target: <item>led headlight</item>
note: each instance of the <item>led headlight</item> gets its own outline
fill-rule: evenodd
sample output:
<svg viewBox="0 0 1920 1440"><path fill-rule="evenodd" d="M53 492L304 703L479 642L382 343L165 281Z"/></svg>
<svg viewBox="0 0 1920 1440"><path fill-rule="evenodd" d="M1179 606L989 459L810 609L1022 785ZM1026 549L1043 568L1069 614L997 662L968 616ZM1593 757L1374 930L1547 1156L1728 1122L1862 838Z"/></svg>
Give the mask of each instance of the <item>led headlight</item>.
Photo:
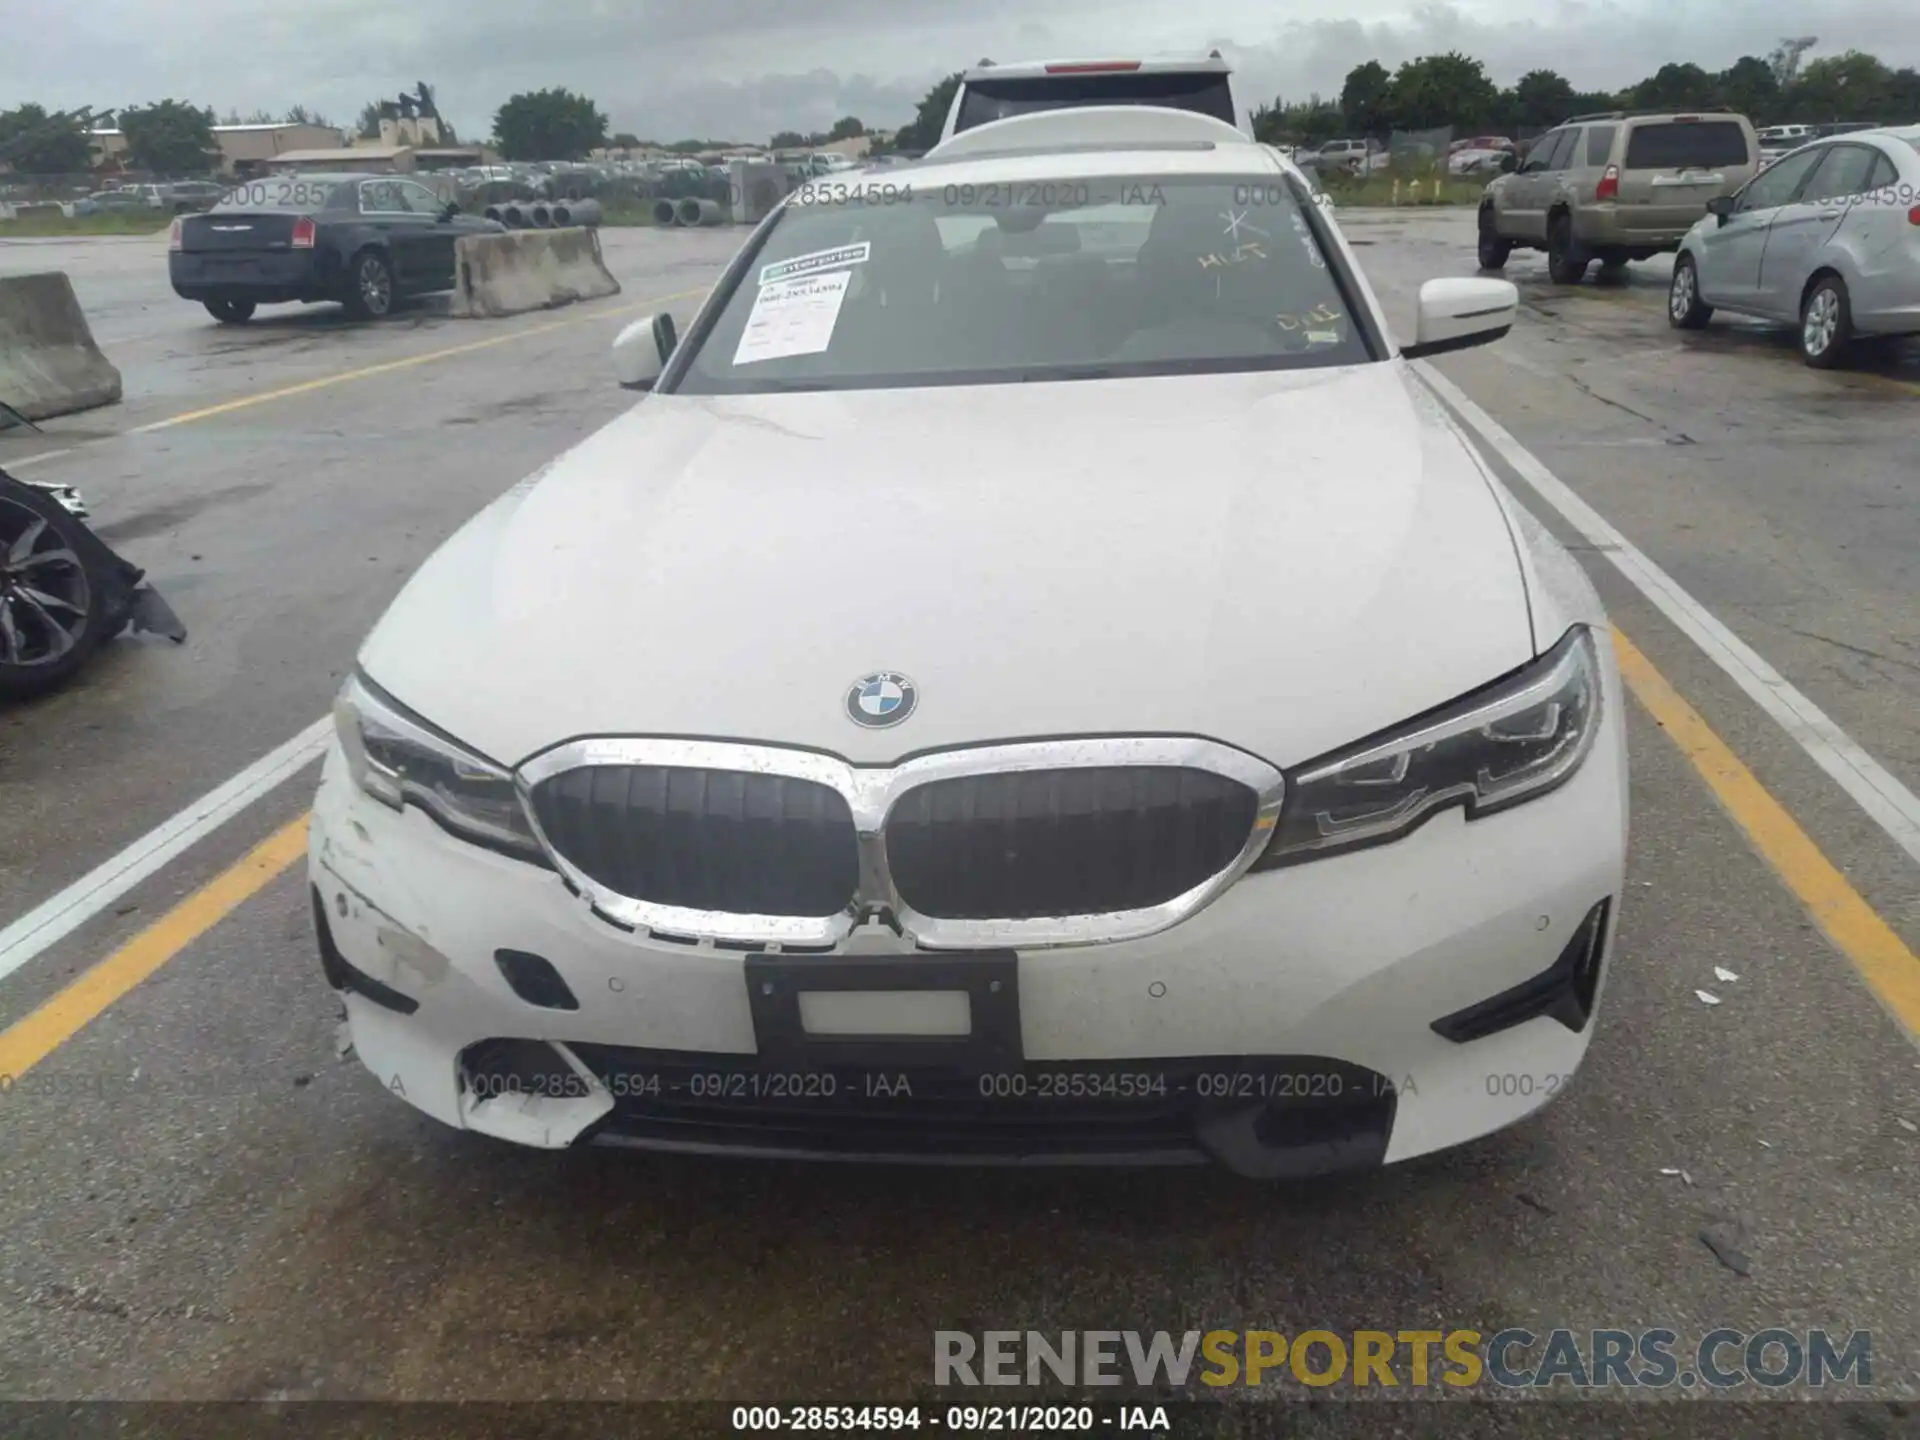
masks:
<svg viewBox="0 0 1920 1440"><path fill-rule="evenodd" d="M525 816L510 773L427 724L357 673L346 682L334 706L334 719L353 781L368 795L398 810L415 803L446 830L470 842L543 864L544 855Z"/></svg>
<svg viewBox="0 0 1920 1440"><path fill-rule="evenodd" d="M1599 727L1602 673L1596 639L1588 626L1574 626L1552 651L1505 680L1417 719L1388 734L1305 765L1289 776L1289 788L1275 835L1255 868L1269 868L1400 837L1446 806L1463 805L1469 819L1543 795L1571 778L1590 751Z"/></svg>

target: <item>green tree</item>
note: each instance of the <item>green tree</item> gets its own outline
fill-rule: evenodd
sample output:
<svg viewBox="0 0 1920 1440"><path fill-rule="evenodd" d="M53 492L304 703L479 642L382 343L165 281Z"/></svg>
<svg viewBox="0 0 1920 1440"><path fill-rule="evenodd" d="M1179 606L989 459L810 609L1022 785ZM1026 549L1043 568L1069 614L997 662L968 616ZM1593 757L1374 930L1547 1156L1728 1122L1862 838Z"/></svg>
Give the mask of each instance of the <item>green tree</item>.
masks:
<svg viewBox="0 0 1920 1440"><path fill-rule="evenodd" d="M1570 99L1570 114L1584 114L1601 113L1628 107L1620 96L1610 92L1576 92Z"/></svg>
<svg viewBox="0 0 1920 1440"><path fill-rule="evenodd" d="M1747 116L1757 124L1767 124L1781 105L1781 92L1772 67L1764 58L1744 56L1714 78L1714 88L1718 103Z"/></svg>
<svg viewBox="0 0 1920 1440"><path fill-rule="evenodd" d="M369 102L361 111L355 123L355 133L358 138L364 140L377 140L380 136L381 109L378 102Z"/></svg>
<svg viewBox="0 0 1920 1440"><path fill-rule="evenodd" d="M1504 116L1499 123L1514 133L1539 131L1558 125L1577 112L1576 94L1570 82L1554 70L1536 69L1525 74L1503 98Z"/></svg>
<svg viewBox="0 0 1920 1440"><path fill-rule="evenodd" d="M896 132L893 146L900 151L926 151L938 144L951 106L960 84L963 72L954 72L933 86L919 104L915 118Z"/></svg>
<svg viewBox="0 0 1920 1440"><path fill-rule="evenodd" d="M1316 145L1326 140L1344 136L1347 128L1345 115L1341 107L1315 93L1307 101L1288 105L1278 96L1271 105L1264 104L1254 109L1252 118L1255 137L1262 143L1280 145Z"/></svg>
<svg viewBox="0 0 1920 1440"><path fill-rule="evenodd" d="M1904 67L1891 72L1887 78L1884 93L1885 97L1882 118L1894 123L1920 116L1920 70L1910 67Z"/></svg>
<svg viewBox="0 0 1920 1440"><path fill-rule="evenodd" d="M125 107L119 112L121 130L125 138L130 166L157 174L178 175L202 173L209 169L217 152L212 132L214 114L211 108L203 109L168 98L143 107Z"/></svg>
<svg viewBox="0 0 1920 1440"><path fill-rule="evenodd" d="M1893 73L1878 59L1857 50L1807 63L1788 93L1788 103L1794 120L1816 123L1875 120L1887 110ZM1902 121L1916 118L1902 115Z"/></svg>
<svg viewBox="0 0 1920 1440"><path fill-rule="evenodd" d="M1716 81L1696 64L1686 62L1665 64L1652 76L1633 87L1631 94L1634 108L1656 111L1688 111L1706 108L1718 103Z"/></svg>
<svg viewBox="0 0 1920 1440"><path fill-rule="evenodd" d="M808 144L808 137L800 132L791 130L774 133L769 142L769 147L776 150L805 148Z"/></svg>
<svg viewBox="0 0 1920 1440"><path fill-rule="evenodd" d="M1394 76L1388 104L1388 119L1396 129L1413 131L1451 127L1465 135L1485 130L1500 102L1500 92L1487 75L1482 61L1454 52L1404 62Z"/></svg>
<svg viewBox="0 0 1920 1440"><path fill-rule="evenodd" d="M21 173L42 175L85 172L91 165L91 147L82 126L65 115L49 116L42 106L29 103L12 110L0 112L0 145L13 169ZM7 148L17 143L18 148Z"/></svg>
<svg viewBox="0 0 1920 1440"><path fill-rule="evenodd" d="M629 132L618 132L612 138L611 143L614 147L628 149L637 149L642 147L642 142L638 137Z"/></svg>
<svg viewBox="0 0 1920 1440"><path fill-rule="evenodd" d="M504 158L519 160L575 160L583 158L594 148L605 144L609 119L589 98L556 88L512 96L496 113L493 130Z"/></svg>
<svg viewBox="0 0 1920 1440"><path fill-rule="evenodd" d="M835 122L827 133L827 143L863 136L866 132L864 124L858 117L846 116Z"/></svg>
<svg viewBox="0 0 1920 1440"><path fill-rule="evenodd" d="M1344 127L1355 136L1378 134L1388 128L1387 113L1393 78L1383 65L1376 61L1369 61L1353 68L1345 78L1339 101Z"/></svg>

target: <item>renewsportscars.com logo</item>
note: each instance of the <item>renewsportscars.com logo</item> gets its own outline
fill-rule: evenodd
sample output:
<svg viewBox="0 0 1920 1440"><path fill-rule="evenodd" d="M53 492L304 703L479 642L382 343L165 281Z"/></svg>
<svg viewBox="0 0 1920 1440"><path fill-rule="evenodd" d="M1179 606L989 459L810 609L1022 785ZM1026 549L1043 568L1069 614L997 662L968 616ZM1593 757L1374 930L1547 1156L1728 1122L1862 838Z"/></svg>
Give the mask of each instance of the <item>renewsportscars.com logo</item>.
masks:
<svg viewBox="0 0 1920 1440"><path fill-rule="evenodd" d="M1066 1331L1049 1335L1038 1331L935 1332L934 1381L941 1386L1041 1386L1229 1387L1295 1383L1311 1387L1468 1387L1609 1389L1732 1389L1752 1384L1770 1389L1872 1384L1872 1332L1715 1329L1688 1345L1674 1329L1554 1329L1543 1334L1513 1327L1488 1336L1477 1330L1305 1331L1289 1336L1277 1331Z"/></svg>

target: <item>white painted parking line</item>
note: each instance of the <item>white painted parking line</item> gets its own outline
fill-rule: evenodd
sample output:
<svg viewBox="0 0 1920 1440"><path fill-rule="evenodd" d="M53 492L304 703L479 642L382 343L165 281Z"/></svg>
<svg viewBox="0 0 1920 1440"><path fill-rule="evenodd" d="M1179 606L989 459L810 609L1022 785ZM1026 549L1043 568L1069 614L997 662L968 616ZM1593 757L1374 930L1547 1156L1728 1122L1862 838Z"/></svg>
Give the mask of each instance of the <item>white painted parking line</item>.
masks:
<svg viewBox="0 0 1920 1440"><path fill-rule="evenodd" d="M1802 748L1916 863L1920 863L1920 800L1801 692L1552 473L1510 433L1425 360L1412 365L1430 387L1472 430L1657 608L1686 635Z"/></svg>
<svg viewBox="0 0 1920 1440"><path fill-rule="evenodd" d="M0 981L18 971L194 845L302 770L322 754L331 734L331 716L322 718L47 901L0 932Z"/></svg>

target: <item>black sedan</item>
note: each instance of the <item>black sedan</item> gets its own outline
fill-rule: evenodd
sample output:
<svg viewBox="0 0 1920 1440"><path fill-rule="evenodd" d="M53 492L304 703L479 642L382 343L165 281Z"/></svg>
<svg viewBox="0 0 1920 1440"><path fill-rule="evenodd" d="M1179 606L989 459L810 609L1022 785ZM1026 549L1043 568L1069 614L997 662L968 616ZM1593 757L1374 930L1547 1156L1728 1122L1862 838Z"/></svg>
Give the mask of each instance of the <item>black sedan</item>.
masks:
<svg viewBox="0 0 1920 1440"><path fill-rule="evenodd" d="M260 303L338 301L359 318L385 318L403 297L449 290L455 286L455 241L464 236L497 232L505 227L481 217L464 215L422 183L395 174L309 174L270 177L235 185L208 213L176 219L171 233L169 263L172 287L181 297L202 302L215 318L227 324L247 321Z"/></svg>

